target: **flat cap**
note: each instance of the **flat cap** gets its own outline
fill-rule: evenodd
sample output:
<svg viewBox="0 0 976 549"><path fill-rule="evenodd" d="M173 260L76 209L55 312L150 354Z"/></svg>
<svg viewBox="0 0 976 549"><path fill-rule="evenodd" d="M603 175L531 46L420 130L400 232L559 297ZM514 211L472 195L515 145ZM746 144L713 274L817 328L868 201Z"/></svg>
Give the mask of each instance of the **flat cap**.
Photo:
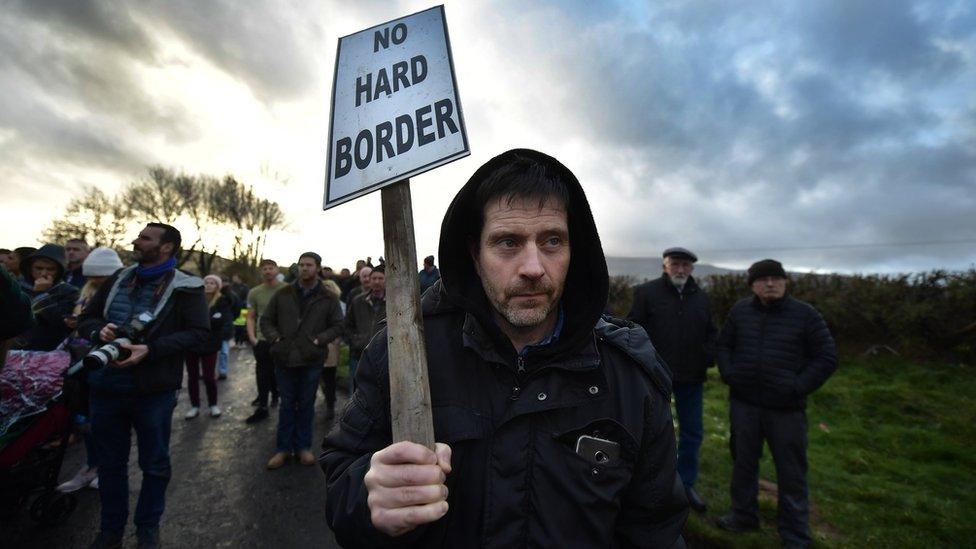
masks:
<svg viewBox="0 0 976 549"><path fill-rule="evenodd" d="M698 261L697 257L694 253L687 249L682 247L672 247L667 249L663 253L663 258L666 258L670 256L683 258L688 259L693 263Z"/></svg>

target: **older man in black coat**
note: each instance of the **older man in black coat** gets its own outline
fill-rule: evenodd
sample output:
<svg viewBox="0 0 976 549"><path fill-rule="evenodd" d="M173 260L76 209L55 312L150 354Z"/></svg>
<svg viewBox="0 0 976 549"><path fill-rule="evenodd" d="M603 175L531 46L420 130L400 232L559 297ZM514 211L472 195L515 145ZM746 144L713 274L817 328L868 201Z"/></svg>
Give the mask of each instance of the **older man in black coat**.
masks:
<svg viewBox="0 0 976 549"><path fill-rule="evenodd" d="M703 385L706 378L706 370L714 364L714 345L717 333L708 296L692 276L697 256L689 250L681 247L671 247L663 252L663 272L661 277L639 285L635 288L632 306L628 319L644 327L656 349L670 368L673 376L673 390L679 426L677 469L685 487L690 507L701 513L706 512L706 504L694 488L698 475L699 451L704 437L703 418Z"/></svg>
<svg viewBox="0 0 976 549"><path fill-rule="evenodd" d="M810 541L806 446L807 442L806 397L820 387L837 368L837 355L833 339L821 315L810 305L787 295L787 276L780 262L769 259L754 263L748 270L748 280L754 296L734 304L717 343L718 362L722 378L730 387L731 450L733 459L731 490L732 513L719 519L718 526L731 531L757 529L759 521L757 494L760 456L764 439L768 444L776 467L778 486L778 530L785 547L807 547Z"/></svg>

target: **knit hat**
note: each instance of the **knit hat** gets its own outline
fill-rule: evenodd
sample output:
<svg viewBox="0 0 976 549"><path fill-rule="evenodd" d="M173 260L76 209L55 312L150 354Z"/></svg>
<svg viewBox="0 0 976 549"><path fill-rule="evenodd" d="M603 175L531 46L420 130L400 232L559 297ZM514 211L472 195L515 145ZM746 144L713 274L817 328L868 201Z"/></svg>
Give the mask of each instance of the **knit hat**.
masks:
<svg viewBox="0 0 976 549"><path fill-rule="evenodd" d="M111 248L99 247L92 250L82 264L82 274L87 277L95 277L110 276L123 267L123 264L117 252Z"/></svg>
<svg viewBox="0 0 976 549"><path fill-rule="evenodd" d="M380 264L377 266L372 268L371 274L374 273L381 273L385 275L385 264Z"/></svg>
<svg viewBox="0 0 976 549"><path fill-rule="evenodd" d="M322 259L320 255L316 253L311 251L307 251L300 255L299 260L306 257L313 259L317 266L321 266Z"/></svg>
<svg viewBox="0 0 976 549"><path fill-rule="evenodd" d="M749 267L748 272L748 283L750 286L757 280L769 276L787 278L787 275L781 263L772 259L765 259L756 262Z"/></svg>
<svg viewBox="0 0 976 549"><path fill-rule="evenodd" d="M210 275L206 275L203 279L205 281L209 279L214 281L216 284L219 290L222 286L222 280L220 276L215 274L208 274Z"/></svg>

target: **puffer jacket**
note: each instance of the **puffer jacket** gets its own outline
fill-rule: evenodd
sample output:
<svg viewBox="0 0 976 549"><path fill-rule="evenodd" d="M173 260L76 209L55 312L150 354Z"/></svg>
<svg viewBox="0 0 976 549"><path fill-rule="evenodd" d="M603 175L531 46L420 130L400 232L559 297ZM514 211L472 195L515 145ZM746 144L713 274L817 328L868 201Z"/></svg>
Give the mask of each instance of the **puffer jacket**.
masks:
<svg viewBox="0 0 976 549"><path fill-rule="evenodd" d="M822 317L811 305L787 295L765 307L756 296L738 301L730 311L717 343L717 356L721 377L730 388L730 397L758 406L775 409L805 409L806 397L824 384L837 368L837 354L834 341Z"/></svg>
<svg viewBox="0 0 976 549"><path fill-rule="evenodd" d="M338 299L326 292L321 282L316 278L316 285L312 295L303 301L295 282L284 286L275 293L262 313L260 319L262 333L267 340L273 342L270 350L276 367L299 367L323 364L327 357L329 343L343 333L341 306Z"/></svg>
<svg viewBox="0 0 976 549"><path fill-rule="evenodd" d="M675 384L702 383L706 378L706 371L714 364L714 348L717 331L713 321L710 303L707 293L699 287L694 278L689 278L680 293L666 274L661 277L637 286L634 291L633 303L628 319L644 327L654 346L671 370Z"/></svg>
<svg viewBox="0 0 976 549"><path fill-rule="evenodd" d="M346 547L574 547L668 547L681 542L681 530L687 515L687 502L675 468L675 439L669 404L670 380L643 329L630 322L600 316L607 299L608 277L603 251L582 189L572 173L554 159L533 151L517 150L503 154L479 169L454 200L442 225L440 249L442 279L423 295L422 307L435 437L452 448L452 473L447 477L449 511L443 518L391 539L372 527L364 482L372 454L392 443L386 328L369 344L357 368L356 393L325 441L320 463L327 477L326 516L340 544ZM525 155L556 169L571 191L570 226L572 257L561 304L564 322L558 340L520 355L491 319L491 310L466 247L478 207L474 195L479 182L500 164ZM576 453L575 444L582 434L619 442L620 457L599 465Z"/></svg>

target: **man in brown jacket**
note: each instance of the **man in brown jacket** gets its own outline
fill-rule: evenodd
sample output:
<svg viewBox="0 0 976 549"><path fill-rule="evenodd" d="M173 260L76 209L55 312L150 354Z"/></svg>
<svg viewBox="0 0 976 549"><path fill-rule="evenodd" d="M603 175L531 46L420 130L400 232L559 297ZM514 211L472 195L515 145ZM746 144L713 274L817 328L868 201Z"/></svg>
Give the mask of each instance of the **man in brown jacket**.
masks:
<svg viewBox="0 0 976 549"><path fill-rule="evenodd" d="M283 287L273 295L260 320L262 333L271 344L270 351L275 364L275 373L280 397L277 433L277 450L267 464L267 469L276 469L282 466L289 454L297 454L303 465L313 465L316 461L310 450L316 388L328 350L328 344L342 333L342 313L338 299L326 291L318 277L321 264L321 257L313 252L305 252L300 257L298 264L298 277L295 282Z"/></svg>
<svg viewBox="0 0 976 549"><path fill-rule="evenodd" d="M370 271L368 284L364 283L363 288L368 288L351 299L345 319L345 328L350 349L350 359L349 374L355 389L355 374L356 366L366 347L379 328L379 324L384 320L386 315L385 288L385 270L383 264Z"/></svg>

